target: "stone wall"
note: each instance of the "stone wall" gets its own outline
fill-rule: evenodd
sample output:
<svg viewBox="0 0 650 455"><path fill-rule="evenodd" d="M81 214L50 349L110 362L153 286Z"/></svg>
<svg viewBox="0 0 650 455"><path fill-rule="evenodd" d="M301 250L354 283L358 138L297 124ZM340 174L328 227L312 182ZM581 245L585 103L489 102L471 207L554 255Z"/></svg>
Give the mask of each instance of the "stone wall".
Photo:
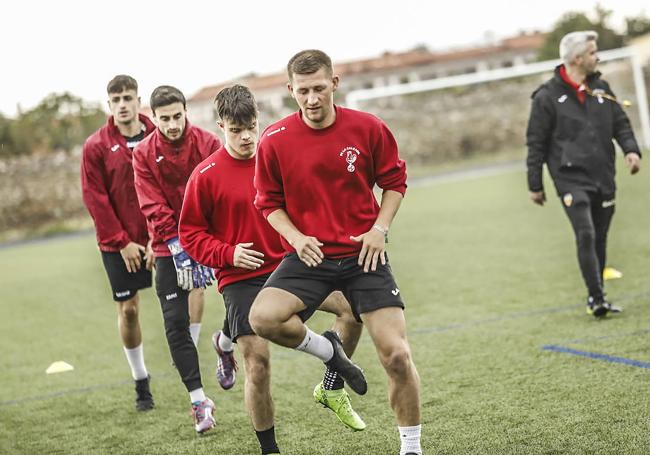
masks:
<svg viewBox="0 0 650 455"><path fill-rule="evenodd" d="M42 156L25 156L12 159L0 160L0 232L15 229L33 229L47 223L58 223L70 218L87 216L81 198L79 170L80 156L79 152L69 155L62 153Z"/></svg>

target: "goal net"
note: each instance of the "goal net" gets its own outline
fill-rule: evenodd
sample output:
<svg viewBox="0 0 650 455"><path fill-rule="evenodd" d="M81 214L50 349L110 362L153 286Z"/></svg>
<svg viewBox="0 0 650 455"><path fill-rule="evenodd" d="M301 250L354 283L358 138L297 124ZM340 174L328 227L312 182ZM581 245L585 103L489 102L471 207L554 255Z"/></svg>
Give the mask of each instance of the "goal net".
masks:
<svg viewBox="0 0 650 455"><path fill-rule="evenodd" d="M531 103L531 94L541 84L550 78L559 59L467 74L349 92L346 96L346 106L370 112L380 117L391 127L400 145L400 152L411 165L431 165L468 158L489 159L498 156L516 159L525 155L525 134ZM600 52L600 70L619 100L629 100L632 104L626 109L641 147L650 147L650 131L646 83L641 64L630 47Z"/></svg>

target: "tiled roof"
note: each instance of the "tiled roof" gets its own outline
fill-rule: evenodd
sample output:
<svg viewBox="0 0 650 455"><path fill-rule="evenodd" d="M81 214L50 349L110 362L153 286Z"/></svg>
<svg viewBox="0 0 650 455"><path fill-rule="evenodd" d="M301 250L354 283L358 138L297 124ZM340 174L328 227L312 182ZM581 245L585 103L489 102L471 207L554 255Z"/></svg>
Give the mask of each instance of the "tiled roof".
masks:
<svg viewBox="0 0 650 455"><path fill-rule="evenodd" d="M519 51L528 50L535 50L541 47L547 35L546 33L535 32L531 34L521 34L515 37L505 39L495 45L454 50L445 52L434 52L424 49L418 49L406 52L396 53L387 52L377 57L334 64L336 73L343 76L385 71L408 67L416 67L441 62L449 62L486 57L493 54L506 52L510 50ZM253 91L262 91L268 89L276 89L286 84L287 78L285 71L259 76L254 74L245 76L238 79L202 88L192 96L189 101L194 102L212 100L221 89L235 83L240 83L246 85Z"/></svg>

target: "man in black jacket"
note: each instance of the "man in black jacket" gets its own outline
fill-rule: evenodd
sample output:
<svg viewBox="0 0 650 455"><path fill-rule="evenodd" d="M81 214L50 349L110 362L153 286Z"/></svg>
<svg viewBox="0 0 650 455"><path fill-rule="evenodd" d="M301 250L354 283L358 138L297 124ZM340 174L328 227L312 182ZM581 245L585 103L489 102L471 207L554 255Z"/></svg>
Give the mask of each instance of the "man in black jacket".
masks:
<svg viewBox="0 0 650 455"><path fill-rule="evenodd" d="M640 168L640 152L628 118L608 85L596 70L598 62L597 49L597 33L592 30L568 33L560 42L560 56L564 63L556 67L554 76L535 90L527 132L528 157L527 157L529 196L535 204L543 205L546 200L541 169L545 162L575 233L579 265L588 291L587 312L597 317L605 316L609 312L620 312L620 308L613 306L605 300L602 274L605 264L607 235L615 206L615 152L612 139L616 140L622 149L631 174L636 174Z"/></svg>

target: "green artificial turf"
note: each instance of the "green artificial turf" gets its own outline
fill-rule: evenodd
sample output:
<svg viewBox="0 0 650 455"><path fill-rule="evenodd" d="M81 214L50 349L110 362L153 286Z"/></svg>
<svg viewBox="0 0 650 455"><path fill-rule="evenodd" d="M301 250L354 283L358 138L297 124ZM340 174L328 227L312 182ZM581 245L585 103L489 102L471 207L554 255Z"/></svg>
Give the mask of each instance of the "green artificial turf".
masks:
<svg viewBox="0 0 650 455"><path fill-rule="evenodd" d="M648 406L649 369L607 361L615 356L650 363L650 282L647 275L650 250L648 198L650 184L644 172L631 178L620 165L617 211L610 234L608 263L625 273L622 279L606 283L610 300L625 307L624 313L598 321L584 313L586 293L578 270L571 228L548 181L549 203L542 209L528 201L524 171L411 187L390 232L389 256L405 302L409 339L422 382L422 445L426 454L595 454L650 453ZM223 322L223 303L212 288L208 292L199 350L205 390L216 403L217 429L197 438L189 414L189 399L170 361L159 306L153 290L141 291L141 315L146 361L151 374L156 410L146 413L135 412L133 386L117 333L115 309L93 235L83 235L0 249L2 292L0 308L0 453L182 453L255 454L260 452L243 403L243 370L233 390L223 391L216 384L210 334ZM322 379L323 367L315 358L277 346L272 349L273 391L276 409L276 435L283 454L398 454L399 438L387 398L386 378L369 337L364 333L354 358L365 370L370 389L363 398L352 394L353 405L369 426L358 434L344 428L330 412L314 404L311 394L314 385ZM612 356L602 360L541 349L547 345ZM57 359L74 365L73 372L46 375L44 370ZM316 314L308 325L319 332L333 323L330 315Z"/></svg>

